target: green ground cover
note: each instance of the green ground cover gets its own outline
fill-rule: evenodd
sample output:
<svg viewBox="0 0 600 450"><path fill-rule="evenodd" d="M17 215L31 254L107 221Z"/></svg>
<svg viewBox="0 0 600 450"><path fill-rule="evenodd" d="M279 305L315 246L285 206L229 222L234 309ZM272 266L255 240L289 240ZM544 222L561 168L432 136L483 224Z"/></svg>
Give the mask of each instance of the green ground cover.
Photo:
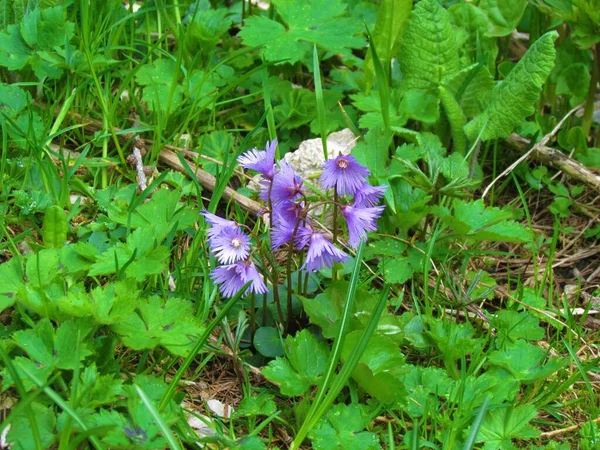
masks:
<svg viewBox="0 0 600 450"><path fill-rule="evenodd" d="M313 448L318 449L600 449L600 246L600 114L597 107L600 76L600 3L596 0L274 0L270 2L183 0L0 0L0 379L1 449Z"/></svg>

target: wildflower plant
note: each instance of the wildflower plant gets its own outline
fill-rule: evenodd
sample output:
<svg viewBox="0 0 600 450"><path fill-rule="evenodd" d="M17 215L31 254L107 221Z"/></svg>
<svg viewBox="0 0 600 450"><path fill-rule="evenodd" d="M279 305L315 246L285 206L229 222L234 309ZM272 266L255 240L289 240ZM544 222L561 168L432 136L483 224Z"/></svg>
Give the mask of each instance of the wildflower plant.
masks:
<svg viewBox="0 0 600 450"><path fill-rule="evenodd" d="M252 238L244 232L242 226L233 221L221 218L206 211L202 213L209 225L207 232L209 246L219 264L212 272L212 278L219 286L219 290L224 297L232 297L250 281L244 295L267 293L265 280L269 280L272 286L278 286L282 274L288 281L287 319L284 319L278 295L278 289L273 289L273 295L278 308L281 322L286 322L289 329L291 318L291 274L297 272L299 277L308 277L311 272L332 268L335 263L342 263L348 259L348 254L342 248L344 243L355 250L368 233L377 229L377 221L385 208L379 204L387 186L371 186L368 181L369 170L350 155L340 155L324 163L319 182L331 198L320 198L312 192L287 161L275 161L276 140L266 144L265 150L251 149L237 158L240 166L260 174L260 198L264 203L263 213L267 219L268 239ZM332 230L322 224L322 219L333 216ZM347 240L339 237L343 231L339 218L345 219ZM283 275L277 262L284 261ZM303 282L296 285L301 289Z"/></svg>

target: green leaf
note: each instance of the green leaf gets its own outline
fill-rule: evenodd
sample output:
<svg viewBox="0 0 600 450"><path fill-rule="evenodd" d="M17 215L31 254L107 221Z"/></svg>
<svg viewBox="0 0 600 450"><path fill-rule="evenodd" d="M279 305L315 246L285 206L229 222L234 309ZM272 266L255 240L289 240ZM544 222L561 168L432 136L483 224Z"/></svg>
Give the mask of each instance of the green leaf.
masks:
<svg viewBox="0 0 600 450"><path fill-rule="evenodd" d="M253 341L255 347L260 354L267 357L276 357L284 355L279 331L275 328L266 326L264 327L260 327L255 333Z"/></svg>
<svg viewBox="0 0 600 450"><path fill-rule="evenodd" d="M471 141L475 140L480 133L483 141L500 138L507 136L530 115L535 111L535 104L543 85L553 66L555 57L554 41L558 36L556 30L543 35L534 43L512 71L508 75L505 80L501 82L493 89L487 108L479 115L465 126L465 132Z"/></svg>
<svg viewBox="0 0 600 450"><path fill-rule="evenodd" d="M430 124L435 123L439 118L439 99L432 93L419 90L408 90L403 93L403 97L399 107L399 109L407 118Z"/></svg>
<svg viewBox="0 0 600 450"><path fill-rule="evenodd" d="M329 350L326 344L318 339L307 330L302 330L295 337L287 336L285 343L286 359L278 358L270 362L262 372L266 378L280 384L281 393L290 396L299 396L305 394L311 386L317 385L320 378L324 372L329 354Z"/></svg>
<svg viewBox="0 0 600 450"><path fill-rule="evenodd" d="M527 5L527 0L482 0L479 4L479 8L486 12L492 26L487 32L487 36L501 37L510 35L515 30L521 19Z"/></svg>
<svg viewBox="0 0 600 450"><path fill-rule="evenodd" d="M362 406L354 404L350 405L337 404L328 412L326 418L322 418L318 423L314 429L309 432L308 437L311 439L314 450L377 450L381 448L377 435L371 432L363 431L367 424L365 413Z"/></svg>
<svg viewBox="0 0 600 450"><path fill-rule="evenodd" d="M267 392L262 392L254 396L247 396L241 401L239 406L236 411L236 416L243 417L269 416L277 410L273 395Z"/></svg>
<svg viewBox="0 0 600 450"><path fill-rule="evenodd" d="M364 139L359 142L352 150L352 154L356 157L358 161L367 166L375 176L382 176L386 174L386 164L388 160L388 151L393 137L391 132L385 133L381 127L377 127L369 130Z"/></svg>
<svg viewBox="0 0 600 450"><path fill-rule="evenodd" d="M532 238L531 232L523 225L511 219L513 213L496 207L485 207L482 199L472 202L456 199L454 202L454 210L452 215L438 209L441 219L451 227L455 233L466 238L482 241L529 242Z"/></svg>
<svg viewBox="0 0 600 450"><path fill-rule="evenodd" d="M546 351L535 345L529 343L522 339L520 339L513 343L507 343L503 349L491 352L488 358L489 363L500 367L512 374L518 380L522 382L531 382L544 379L561 368L564 364L563 360L559 358L554 358L548 361L545 365L541 365L546 356Z"/></svg>
<svg viewBox="0 0 600 450"><path fill-rule="evenodd" d="M25 407L13 418L10 429L6 436L6 440L12 450L28 450L36 448L35 440L31 431L31 426L29 416L26 412ZM50 448L55 441L56 433L56 413L50 408L35 401L30 404L31 411L35 418L39 432L42 445L46 448Z"/></svg>
<svg viewBox="0 0 600 450"><path fill-rule="evenodd" d="M308 0L301 2L293 0L275 0L274 4L285 25L279 23L261 16L252 16L246 19L244 27L239 34L242 38L244 44L253 47L261 47L261 53L267 61L276 62L284 61L293 64L299 61L307 61L314 44L332 53L344 53L347 49L364 47L364 39L360 35L363 29L359 22L346 16L346 5L340 0Z"/></svg>
<svg viewBox="0 0 600 450"><path fill-rule="evenodd" d="M365 351L362 355L352 375L353 378L361 388L384 404L392 404L402 400L406 392L402 380L405 370L404 366L405 358L394 341L386 336L373 334ZM344 362L349 359L353 350L363 334L363 330L357 330L352 332L345 338L341 356Z"/></svg>
<svg viewBox="0 0 600 450"><path fill-rule="evenodd" d="M24 283L22 269L18 258L12 258L12 259L0 265L0 312L13 305L16 299L16 294L18 290L24 286Z"/></svg>
<svg viewBox="0 0 600 450"><path fill-rule="evenodd" d="M177 298L162 299L158 296L153 296L148 299L139 301L139 314L132 314L127 318L113 325L113 330L120 335L125 344L135 350L150 349L160 345L178 356L186 356L194 345L198 336L202 332L202 327L194 312L192 305L189 301Z"/></svg>
<svg viewBox="0 0 600 450"><path fill-rule="evenodd" d="M5 30L0 32L0 66L4 66L11 70L20 70L28 64L32 67L37 77L41 79L46 77L57 78L62 74L62 69L55 63L49 62L49 58L40 58L44 51L53 51L57 47L62 47L69 42L74 32L74 23L65 20L63 6L57 6L53 8L44 9L34 8L22 18L20 25L11 25Z"/></svg>
<svg viewBox="0 0 600 450"><path fill-rule="evenodd" d="M174 112L182 105L182 96L184 89L178 82L179 74L179 69L175 61L171 59L159 59L153 63L142 66L136 73L135 78L138 83L144 86L142 97L152 111ZM173 84L175 84L171 93Z"/></svg>
<svg viewBox="0 0 600 450"><path fill-rule="evenodd" d="M465 117L460 106L452 94L443 85L438 87L440 99L451 127L454 147L455 152L460 155L464 155L466 151L466 137L463 129L466 123Z"/></svg>
<svg viewBox="0 0 600 450"><path fill-rule="evenodd" d="M531 340L535 341L540 340L544 337L545 333L543 328L539 326L539 322L537 319L526 312L520 312L509 310L499 310L496 317L491 319L490 323L497 331L497 336L499 339L499 345L502 346L504 342L509 341L513 342L519 339Z"/></svg>
<svg viewBox="0 0 600 450"><path fill-rule="evenodd" d="M383 66L387 73L392 59L398 51L400 40L412 8L412 0L383 0L378 8L377 18L373 33L373 41L376 47L376 52L380 59ZM372 53L368 51L364 64L364 68L366 83L370 87L373 81L374 73L372 57Z"/></svg>
<svg viewBox="0 0 600 450"><path fill-rule="evenodd" d="M458 72L451 78L446 81L445 85L458 101L463 112L468 117L473 117L482 112L487 104L487 100L491 93L495 85L494 81L487 67L478 64L474 64L465 68Z"/></svg>
<svg viewBox="0 0 600 450"><path fill-rule="evenodd" d="M81 382L80 387L83 398L80 399L81 404L94 409L102 405L107 405L114 404L117 400L119 396L123 395L123 388L122 390L123 381L115 378L116 374L101 375L98 371L95 363L93 363L82 371L80 379Z"/></svg>
<svg viewBox="0 0 600 450"><path fill-rule="evenodd" d="M305 311L308 316L311 323L320 327L324 337L331 339L335 337L339 325L338 322L341 312L341 304L339 295L335 298L335 293L330 287L323 292L319 294L314 298L299 297L302 302Z"/></svg>
<svg viewBox="0 0 600 450"><path fill-rule="evenodd" d="M67 219L67 215L63 209L57 205L53 205L46 210L44 217L44 221L42 231L42 236L44 244L47 248L59 248L63 246L67 239L68 226Z"/></svg>
<svg viewBox="0 0 600 450"><path fill-rule="evenodd" d="M453 366L461 357L479 353L483 347L484 341L480 338L475 338L475 331L472 325L468 322L460 324L450 321L446 321L434 318L428 318L427 323L429 326L425 334L435 345L444 357L444 361L448 367Z"/></svg>
<svg viewBox="0 0 600 450"><path fill-rule="evenodd" d="M451 14L452 20L457 29L457 38L462 65L467 66L475 62L480 62L491 71L495 71L496 66L495 61L499 51L496 37L487 36L487 31L491 28L491 24L486 13L473 3L469 2L462 2L453 5L448 9Z"/></svg>
<svg viewBox="0 0 600 450"><path fill-rule="evenodd" d="M567 95L569 100L569 105L573 107L583 103L587 96L591 77L590 72L587 65L582 63L578 63L570 65L560 72L556 85L555 93L558 95Z"/></svg>
<svg viewBox="0 0 600 450"><path fill-rule="evenodd" d="M537 409L531 404L513 407L511 405L504 408L493 408L488 411L477 436L477 442L484 442L484 450L516 449L512 443L512 439L531 439L539 436L539 430L527 424L537 415Z"/></svg>
<svg viewBox="0 0 600 450"><path fill-rule="evenodd" d="M402 85L405 90L415 89L420 90L436 89L443 80L452 76L459 70L458 50L456 38L450 19L449 13L441 6L437 0L421 0L415 7L411 15L403 37L399 56L400 68L403 75Z"/></svg>

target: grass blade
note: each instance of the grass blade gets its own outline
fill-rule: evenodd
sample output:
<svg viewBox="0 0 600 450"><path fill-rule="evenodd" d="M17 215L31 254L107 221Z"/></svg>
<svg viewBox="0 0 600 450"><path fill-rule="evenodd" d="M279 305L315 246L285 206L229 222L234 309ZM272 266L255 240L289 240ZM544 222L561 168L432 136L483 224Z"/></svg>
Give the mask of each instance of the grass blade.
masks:
<svg viewBox="0 0 600 450"><path fill-rule="evenodd" d="M315 93L317 109L319 129L321 136L325 162L328 160L327 139L327 131L326 127L327 123L326 117L326 113L323 95L320 65L316 43L313 47L313 61L314 79Z"/></svg>
<svg viewBox="0 0 600 450"><path fill-rule="evenodd" d="M170 449L175 450L180 450L182 448L170 429L169 427L164 421L157 410L152 403L145 393L138 385L134 384L137 393L142 401L144 405L150 413L160 429L163 435L169 444Z"/></svg>
<svg viewBox="0 0 600 450"><path fill-rule="evenodd" d="M472 425L471 429L463 447L463 450L472 450L476 442L476 438L479 430L483 421L492 397L488 394L485 398Z"/></svg>

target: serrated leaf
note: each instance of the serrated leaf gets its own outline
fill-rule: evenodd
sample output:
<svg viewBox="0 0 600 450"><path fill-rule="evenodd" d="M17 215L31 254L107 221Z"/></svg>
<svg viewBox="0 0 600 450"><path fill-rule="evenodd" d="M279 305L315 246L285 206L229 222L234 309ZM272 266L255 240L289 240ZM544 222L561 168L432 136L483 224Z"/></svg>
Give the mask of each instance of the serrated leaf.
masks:
<svg viewBox="0 0 600 450"><path fill-rule="evenodd" d="M41 58L43 51L53 51L57 47L62 47L68 44L74 33L74 23L65 20L63 6L44 9L34 8L24 15L19 25L11 25L5 30L0 32L0 65L4 66L11 70L20 70L29 63L40 80L46 77L57 78L62 74L62 69L49 58Z"/></svg>
<svg viewBox="0 0 600 450"><path fill-rule="evenodd" d="M530 48L505 79L494 88L491 94L488 106L482 113L466 125L465 131L471 142L481 134L482 141L500 138L507 136L530 115L534 112L535 104L544 83L553 67L555 56L554 42L558 35L557 31L551 31L540 37Z"/></svg>
<svg viewBox="0 0 600 450"><path fill-rule="evenodd" d="M59 248L63 246L67 239L68 226L67 219L67 215L63 209L57 205L53 205L46 210L44 217L42 232L42 236L44 243L47 248Z"/></svg>
<svg viewBox="0 0 600 450"><path fill-rule="evenodd" d="M287 358L277 358L269 363L262 371L263 375L270 380L280 384L281 393L290 396L299 396L305 394L310 387L317 384L325 369L329 352L327 345L323 342L318 340L314 335L307 330L302 330L295 337L289 336L285 340L285 349Z"/></svg>
<svg viewBox="0 0 600 450"><path fill-rule="evenodd" d="M491 352L488 358L489 363L500 367L512 374L518 380L522 382L531 382L543 379L559 369L564 365L564 361L559 358L553 358L543 365L542 364L547 352L539 347L529 343L522 339L520 339L513 343L507 343L502 349Z"/></svg>
<svg viewBox="0 0 600 450"><path fill-rule="evenodd" d="M454 211L451 215L446 211L438 210L443 221L449 225L455 233L469 239L474 239L478 241L484 241L527 242L532 239L532 234L525 226L511 219L512 213L496 207L485 207L482 199L472 202L456 199L454 202Z"/></svg>
<svg viewBox="0 0 600 450"><path fill-rule="evenodd" d="M337 404L328 412L326 418L322 418L315 427L308 435L312 442L314 450L376 450L381 448L377 435L371 432L363 431L366 426L365 414L360 405L353 404L351 405Z"/></svg>
<svg viewBox="0 0 600 450"><path fill-rule="evenodd" d="M508 405L504 408L495 408L488 411L477 436L477 442L485 442L484 449L489 450L510 449L517 448L512 445L512 439L530 439L539 436L539 430L527 424L537 415L537 411L532 404L513 407Z"/></svg>
<svg viewBox="0 0 600 450"><path fill-rule="evenodd" d="M278 0L273 3L286 26L275 21L261 16L253 16L246 19L244 27L239 34L242 38L245 45L253 47L261 47L261 53L268 62L283 61L293 64L299 61L306 61L309 53L315 44L333 53L342 53L348 49L362 47L365 43L361 35L363 28L359 22L346 16L346 5L340 0L308 0L301 2L294 0Z"/></svg>
<svg viewBox="0 0 600 450"><path fill-rule="evenodd" d="M421 0L415 7L409 19L402 41L399 57L400 66L403 76L402 84L404 89L428 90L436 87L445 79L455 74L459 68L458 48L455 34L450 19L449 13L441 6L437 0Z"/></svg>
<svg viewBox="0 0 600 450"><path fill-rule="evenodd" d="M183 356L187 355L195 343L198 336L202 332L202 327L193 311L192 304L186 300L175 298L162 299L158 296L153 296L148 299L140 301L138 306L139 314L133 314L112 326L113 330L120 335L124 343L135 350L151 349L161 345L176 355Z"/></svg>

